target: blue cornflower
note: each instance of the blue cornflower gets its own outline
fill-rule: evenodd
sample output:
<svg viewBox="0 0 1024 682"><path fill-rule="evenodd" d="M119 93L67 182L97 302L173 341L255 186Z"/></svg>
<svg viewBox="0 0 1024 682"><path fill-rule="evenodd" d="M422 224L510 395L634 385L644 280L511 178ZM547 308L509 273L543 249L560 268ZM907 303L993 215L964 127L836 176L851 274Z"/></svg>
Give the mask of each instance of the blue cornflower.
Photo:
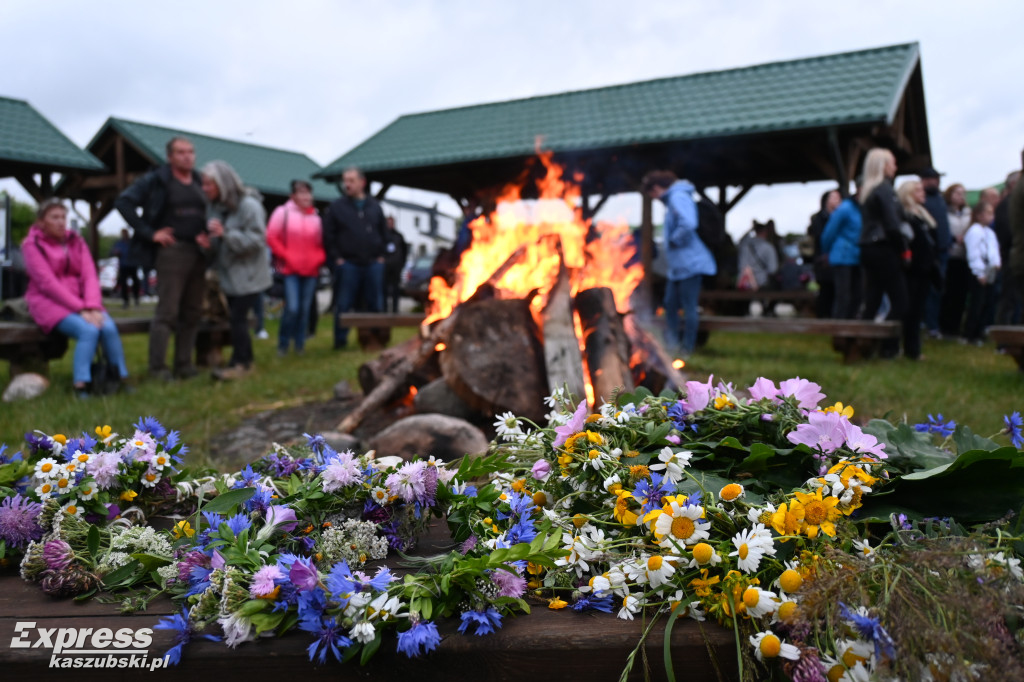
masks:
<svg viewBox="0 0 1024 682"><path fill-rule="evenodd" d="M326 610L327 604L326 593L321 589L317 588L312 590L300 591L297 598L297 613L299 618L300 626L304 621L308 625L311 623L318 623Z"/></svg>
<svg viewBox="0 0 1024 682"><path fill-rule="evenodd" d="M573 609L580 612L591 610L599 610L607 613L611 613L613 609L613 602L611 596L606 596L582 595L572 606Z"/></svg>
<svg viewBox="0 0 1024 682"><path fill-rule="evenodd" d="M341 599L345 595L349 595L357 591L355 583L350 569L346 561L342 560L334 565L331 569L325 582L327 587L332 595L337 599Z"/></svg>
<svg viewBox="0 0 1024 682"><path fill-rule="evenodd" d="M252 469L251 465L247 464L246 467L239 472L240 480L236 481L232 487L236 489L244 487L253 487L257 486L261 476Z"/></svg>
<svg viewBox="0 0 1024 682"><path fill-rule="evenodd" d="M662 498L674 492L669 482L664 481L664 476L656 472L652 472L649 479L641 479L636 485L633 492L633 496L642 506L640 517L644 516L655 509L660 507Z"/></svg>
<svg viewBox="0 0 1024 682"><path fill-rule="evenodd" d="M334 616L320 619L300 621L299 628L305 631L313 633L317 638L308 648L310 662L316 657L320 664L324 664L329 650L337 661L341 660L341 649L348 648L352 641L343 634L343 627L337 623ZM319 656L316 655L319 649Z"/></svg>
<svg viewBox="0 0 1024 682"><path fill-rule="evenodd" d="M251 521L248 515L240 513L228 518L225 523L235 536L239 535L244 531L251 527Z"/></svg>
<svg viewBox="0 0 1024 682"><path fill-rule="evenodd" d="M470 485L466 485L462 493L465 496L469 498L474 498L478 496L478 490L476 486ZM455 493L455 489L454 486L452 492Z"/></svg>
<svg viewBox="0 0 1024 682"><path fill-rule="evenodd" d="M677 401L667 410L667 415L677 430L682 431L686 428L685 416L687 412L683 406L683 401Z"/></svg>
<svg viewBox="0 0 1024 682"><path fill-rule="evenodd" d="M327 446L326 440L322 434L311 435L307 433L303 433L303 436L307 438L307 446L312 450L319 453L321 451Z"/></svg>
<svg viewBox="0 0 1024 682"><path fill-rule="evenodd" d="M189 621L189 611L183 606L181 613L163 617L153 628L171 630L175 631L174 641L175 645L164 654L168 659L168 665L177 665L180 661L183 646L189 642L195 632ZM200 636L211 641L220 641L219 637L207 634Z"/></svg>
<svg viewBox="0 0 1024 682"><path fill-rule="evenodd" d="M430 621L415 621L410 629L398 633L398 639L397 650L411 658L430 652L438 646L441 640L436 625Z"/></svg>
<svg viewBox="0 0 1024 682"><path fill-rule="evenodd" d="M537 531L531 519L527 517L523 517L510 527L506 536L510 544L528 543L537 537Z"/></svg>
<svg viewBox="0 0 1024 682"><path fill-rule="evenodd" d="M167 435L167 431L154 416L140 418L139 420L134 426L137 430L150 433L155 439L160 439Z"/></svg>
<svg viewBox="0 0 1024 682"><path fill-rule="evenodd" d="M895 654L894 643L891 637L877 619L851 611L844 603L839 602L842 617L852 624L861 637L874 643L876 656L880 659L884 656L892 659Z"/></svg>
<svg viewBox="0 0 1024 682"><path fill-rule="evenodd" d="M247 512L258 512L263 513L267 511L271 503L273 496L273 491L256 484L256 491L244 504Z"/></svg>
<svg viewBox="0 0 1024 682"><path fill-rule="evenodd" d="M1012 414L1003 416L1005 426L1004 433L1009 435L1013 446L1019 449L1024 448L1024 434L1021 433L1024 428L1024 421L1019 411L1014 411Z"/></svg>
<svg viewBox="0 0 1024 682"><path fill-rule="evenodd" d="M370 587L379 592L387 590L391 582L392 582L398 579L391 574L389 568L385 566L380 568L374 576L368 583Z"/></svg>
<svg viewBox="0 0 1024 682"><path fill-rule="evenodd" d="M926 432L936 434L944 437L948 437L954 432L956 425L954 419L944 423L944 416L940 413L936 416L928 414L928 422L916 424L914 427L918 432Z"/></svg>
<svg viewBox="0 0 1024 682"><path fill-rule="evenodd" d="M185 595L190 596L203 593L210 585L209 577L213 570L212 568L204 567L200 565L193 565L190 570L189 577L190 590Z"/></svg>
<svg viewBox="0 0 1024 682"><path fill-rule="evenodd" d="M214 512L203 511L202 514L211 529L217 529L224 520L221 514Z"/></svg>
<svg viewBox="0 0 1024 682"><path fill-rule="evenodd" d="M91 453L99 441L83 432L82 437L81 438L71 439L66 443L66 451L72 453L78 450L84 452Z"/></svg>
<svg viewBox="0 0 1024 682"><path fill-rule="evenodd" d="M25 432L25 438L26 444L29 446L30 454L36 454L40 452L51 452L53 445L53 441L48 437L44 435L37 435L30 432Z"/></svg>
<svg viewBox="0 0 1024 682"><path fill-rule="evenodd" d="M488 607L485 611L475 610L471 610L463 612L460 617L462 622L458 629L460 634L465 634L470 625L475 625L475 629L474 634L481 636L491 633L500 628L502 624L502 615L492 607Z"/></svg>

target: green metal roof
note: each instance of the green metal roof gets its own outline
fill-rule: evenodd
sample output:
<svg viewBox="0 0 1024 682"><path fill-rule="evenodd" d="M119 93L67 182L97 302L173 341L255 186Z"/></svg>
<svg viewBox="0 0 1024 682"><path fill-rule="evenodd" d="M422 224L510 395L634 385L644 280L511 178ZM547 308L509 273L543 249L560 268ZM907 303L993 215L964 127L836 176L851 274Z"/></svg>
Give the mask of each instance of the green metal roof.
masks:
<svg viewBox="0 0 1024 682"><path fill-rule="evenodd" d="M538 137L546 150L562 152L705 138L719 138L770 132L880 122L891 123L920 55L917 42L879 48L565 93L402 116L319 172L320 177L337 178L347 166L357 166L368 172L444 165L533 154Z"/></svg>
<svg viewBox="0 0 1024 682"><path fill-rule="evenodd" d="M72 169L102 171L105 166L90 153L81 149L28 103L22 100L0 97L0 164L10 163L49 168L56 171Z"/></svg>
<svg viewBox="0 0 1024 682"><path fill-rule="evenodd" d="M245 184L269 195L286 196L290 195L290 180L305 179L311 182L316 199L329 200L340 196L337 187L323 180L312 178L321 167L305 154L169 128L110 117L89 144L90 149L110 128L120 134L154 164L162 164L166 158L165 145L174 136L186 136L195 146L198 168L208 161L223 160L233 167Z"/></svg>

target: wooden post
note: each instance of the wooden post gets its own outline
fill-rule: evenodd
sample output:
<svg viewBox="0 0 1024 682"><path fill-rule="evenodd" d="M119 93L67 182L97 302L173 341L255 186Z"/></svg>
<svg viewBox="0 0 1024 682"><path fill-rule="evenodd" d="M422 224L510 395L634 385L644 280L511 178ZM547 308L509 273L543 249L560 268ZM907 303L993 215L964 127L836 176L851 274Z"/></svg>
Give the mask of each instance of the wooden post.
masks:
<svg viewBox="0 0 1024 682"><path fill-rule="evenodd" d="M575 333L568 272L565 265L561 263L557 282L550 292L547 304L543 312L543 323L544 353L549 392L553 392L564 385L577 400L585 397L585 390L582 363L582 354Z"/></svg>
<svg viewBox="0 0 1024 682"><path fill-rule="evenodd" d="M586 356L595 398L595 406L605 402L611 402L618 391L632 391L634 387L631 370L629 366L630 355L629 340L624 330L622 319L615 307L614 295L610 289L602 287L578 292L575 301L576 308L579 313L585 342Z"/></svg>
<svg viewBox="0 0 1024 682"><path fill-rule="evenodd" d="M644 192L641 192L642 200L641 235L641 258L644 271L644 279L648 286L650 286L652 277L651 267L653 259L653 234L652 211L652 200L650 196Z"/></svg>
<svg viewBox="0 0 1024 682"><path fill-rule="evenodd" d="M124 146L124 138L118 134L115 139L115 171L117 187L117 191L120 192L127 188L126 177Z"/></svg>

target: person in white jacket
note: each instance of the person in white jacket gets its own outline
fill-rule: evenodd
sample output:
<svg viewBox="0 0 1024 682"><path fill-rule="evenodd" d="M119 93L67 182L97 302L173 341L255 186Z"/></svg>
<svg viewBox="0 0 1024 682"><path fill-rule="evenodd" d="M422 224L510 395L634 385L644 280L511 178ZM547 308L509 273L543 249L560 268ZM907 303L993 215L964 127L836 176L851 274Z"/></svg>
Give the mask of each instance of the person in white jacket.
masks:
<svg viewBox="0 0 1024 682"><path fill-rule="evenodd" d="M964 235L964 243L967 260L972 276L968 290L967 312L964 327L964 338L967 342L981 345L984 340L984 321L991 318L995 303L995 295L994 286L996 274L1001 267L1001 259L997 236L990 226L994 219L994 209L990 203L980 202L972 209L972 223Z"/></svg>

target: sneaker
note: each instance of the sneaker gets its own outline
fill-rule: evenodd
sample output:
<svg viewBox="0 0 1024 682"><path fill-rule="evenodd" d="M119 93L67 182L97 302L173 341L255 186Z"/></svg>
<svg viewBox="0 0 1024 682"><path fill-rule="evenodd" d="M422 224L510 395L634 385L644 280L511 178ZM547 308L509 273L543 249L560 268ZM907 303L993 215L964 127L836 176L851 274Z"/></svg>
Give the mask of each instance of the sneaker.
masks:
<svg viewBox="0 0 1024 682"><path fill-rule="evenodd" d="M255 333L256 338L261 340L265 340L269 339L269 334L266 329L262 329Z"/></svg>

